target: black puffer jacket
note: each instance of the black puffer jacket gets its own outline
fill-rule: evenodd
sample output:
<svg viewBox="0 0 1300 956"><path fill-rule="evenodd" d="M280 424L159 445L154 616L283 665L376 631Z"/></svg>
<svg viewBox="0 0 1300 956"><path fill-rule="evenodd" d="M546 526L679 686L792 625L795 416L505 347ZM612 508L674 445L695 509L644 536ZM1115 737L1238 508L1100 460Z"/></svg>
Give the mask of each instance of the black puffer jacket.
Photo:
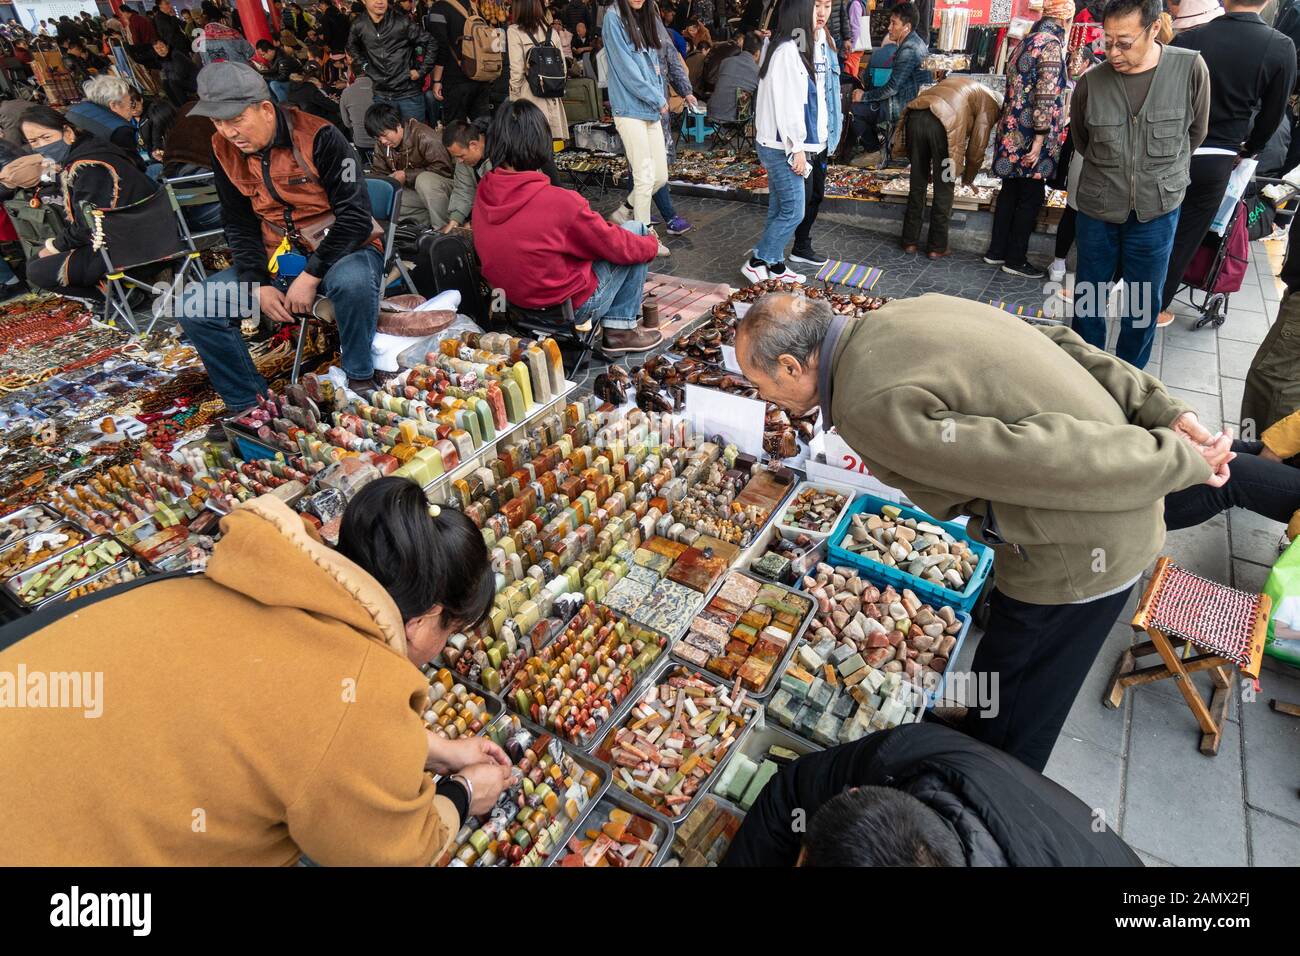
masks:
<svg viewBox="0 0 1300 956"><path fill-rule="evenodd" d="M949 728L925 722L879 732L856 742L809 755L780 770L763 790L737 834L723 866L791 866L800 853L800 836L791 829L794 810L802 808L810 821L822 804L852 786L887 786L912 794L946 820L962 842L968 866L1142 866L1141 861L1120 837L1108 828L1094 833L1092 810L1071 793L1008 755Z"/></svg>
<svg viewBox="0 0 1300 956"><path fill-rule="evenodd" d="M365 73L373 79L375 94L396 97L405 97L420 94L423 77L433 70L436 59L435 40L423 27L407 18L400 8L392 7L377 26L368 14L359 15L352 24L347 43L347 52L352 55L354 70ZM421 81L413 81L409 74L412 69L420 71Z"/></svg>

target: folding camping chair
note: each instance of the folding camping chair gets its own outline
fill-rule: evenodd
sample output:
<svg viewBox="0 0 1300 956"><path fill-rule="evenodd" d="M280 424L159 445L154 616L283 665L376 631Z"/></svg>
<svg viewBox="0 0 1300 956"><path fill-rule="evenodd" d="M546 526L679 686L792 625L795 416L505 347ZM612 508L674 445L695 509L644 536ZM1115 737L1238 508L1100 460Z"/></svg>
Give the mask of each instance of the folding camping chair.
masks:
<svg viewBox="0 0 1300 956"><path fill-rule="evenodd" d="M396 248L396 236L402 186L393 178L379 174L367 173L366 180L372 214L384 230L384 262L385 278L395 268L402 283L410 294L418 294L418 290L406 266Z"/></svg>
<svg viewBox="0 0 1300 956"><path fill-rule="evenodd" d="M383 284L380 297L387 291L389 270L395 267L399 278L409 293L418 294L418 290L395 248L395 238L397 226L397 212L400 207L400 185L390 177L374 174L366 174L366 181L372 213L383 229ZM302 317L296 342L290 384L296 384L299 380L309 321L313 318L325 323L334 322L333 308L322 308L322 303L328 301L321 296L314 305L312 315Z"/></svg>
<svg viewBox="0 0 1300 956"><path fill-rule="evenodd" d="M607 358L598 345L603 329L600 319L593 319L588 330L584 332L578 330L572 297L557 305L540 309L533 309L506 303L507 322L515 334L525 337L553 338L560 348L570 380L578 380L582 367L594 353Z"/></svg>
<svg viewBox="0 0 1300 956"><path fill-rule="evenodd" d="M176 197L177 211L177 220L183 235L192 248L198 248L199 243L217 237L224 237L224 229L220 227L193 232L184 214L186 210L213 204L219 204L220 200L215 185L213 173L207 172L166 179L166 183Z"/></svg>
<svg viewBox="0 0 1300 956"><path fill-rule="evenodd" d="M716 121L713 128L714 141L713 146L717 149L735 148L736 152L740 153L752 148L754 112L754 92L738 88L735 92L736 107L735 114L737 119L730 121Z"/></svg>
<svg viewBox="0 0 1300 956"><path fill-rule="evenodd" d="M1103 703L1110 708L1119 708L1126 688L1172 678L1202 730L1200 752L1211 757L1217 754L1233 686L1231 671L1235 668L1248 678L1258 679L1271 609L1270 596L1242 591L1204 579L1173 564L1169 557L1160 557L1131 625L1150 639L1122 652ZM1208 669L1214 686L1208 706L1192 683L1191 674ZM1136 668L1136 659L1158 654L1163 664ZM1193 645L1200 651L1191 656Z"/></svg>
<svg viewBox="0 0 1300 956"><path fill-rule="evenodd" d="M170 188L165 182L153 195L130 205L116 208L99 208L85 202L81 208L92 232L94 248L99 250L106 264L104 321L112 325L119 317L135 333L139 332L129 297L130 290L154 291L155 283L139 275L133 276L126 271L180 264L160 302L156 302L151 320L144 334L149 335L168 302L176 297L192 271L201 282L203 275L199 254L178 227L179 206Z"/></svg>

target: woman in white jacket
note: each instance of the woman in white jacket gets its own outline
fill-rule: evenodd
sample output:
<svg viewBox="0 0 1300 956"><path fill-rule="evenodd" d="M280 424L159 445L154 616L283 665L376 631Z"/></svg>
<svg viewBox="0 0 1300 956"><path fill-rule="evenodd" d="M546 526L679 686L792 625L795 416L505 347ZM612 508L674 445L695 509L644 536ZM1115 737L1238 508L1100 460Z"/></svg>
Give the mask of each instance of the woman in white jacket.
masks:
<svg viewBox="0 0 1300 956"><path fill-rule="evenodd" d="M794 255L811 264L820 264L821 258L812 252L809 235L822 196L827 158L838 142L841 125L839 63L825 27L830 14L832 0L782 0L775 27L760 64L755 116L757 153L768 174L769 199L766 226L759 243L741 271L752 283L771 278L802 283L806 278L785 265L785 246L795 236Z"/></svg>

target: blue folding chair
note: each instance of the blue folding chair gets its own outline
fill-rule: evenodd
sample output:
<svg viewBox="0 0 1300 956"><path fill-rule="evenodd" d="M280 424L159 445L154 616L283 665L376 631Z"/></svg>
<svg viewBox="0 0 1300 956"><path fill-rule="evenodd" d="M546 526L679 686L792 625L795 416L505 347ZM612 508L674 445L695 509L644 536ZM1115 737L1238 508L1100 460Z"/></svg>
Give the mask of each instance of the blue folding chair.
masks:
<svg viewBox="0 0 1300 956"><path fill-rule="evenodd" d="M401 185L390 177L377 174L366 174L366 183L373 215L384 229L384 275L395 266L399 275L387 288L403 284L409 293L418 293L416 286L396 249L395 240L400 207Z"/></svg>
<svg viewBox="0 0 1300 956"><path fill-rule="evenodd" d="M399 276L385 286L385 293L395 285L400 287L404 285L407 291L418 295L418 290L395 249L395 239L401 186L392 178L380 175L368 174L365 179L373 217L378 221L383 231L383 276L387 276L390 269L395 265ZM299 329L290 380L295 385L299 380L309 319L303 316ZM323 322L331 321L329 315L323 315L319 306L326 299L319 297L313 308L312 317Z"/></svg>

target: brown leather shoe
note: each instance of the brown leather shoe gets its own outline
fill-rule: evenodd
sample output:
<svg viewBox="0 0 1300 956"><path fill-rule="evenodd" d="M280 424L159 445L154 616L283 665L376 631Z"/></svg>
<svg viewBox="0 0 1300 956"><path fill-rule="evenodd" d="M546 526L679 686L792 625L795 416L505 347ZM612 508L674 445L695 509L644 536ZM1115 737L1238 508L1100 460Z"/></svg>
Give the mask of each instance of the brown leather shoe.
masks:
<svg viewBox="0 0 1300 956"><path fill-rule="evenodd" d="M916 254L919 250L919 245L916 243L900 243L902 250L903 251L908 254Z"/></svg>
<svg viewBox="0 0 1300 956"><path fill-rule="evenodd" d="M646 351L654 348L663 342L663 334L658 331L639 327L632 329L604 329L602 350L608 353L619 354Z"/></svg>
<svg viewBox="0 0 1300 956"><path fill-rule="evenodd" d="M932 260L939 259L950 255L950 250L946 249L942 250L931 250L926 253L927 257Z"/></svg>

